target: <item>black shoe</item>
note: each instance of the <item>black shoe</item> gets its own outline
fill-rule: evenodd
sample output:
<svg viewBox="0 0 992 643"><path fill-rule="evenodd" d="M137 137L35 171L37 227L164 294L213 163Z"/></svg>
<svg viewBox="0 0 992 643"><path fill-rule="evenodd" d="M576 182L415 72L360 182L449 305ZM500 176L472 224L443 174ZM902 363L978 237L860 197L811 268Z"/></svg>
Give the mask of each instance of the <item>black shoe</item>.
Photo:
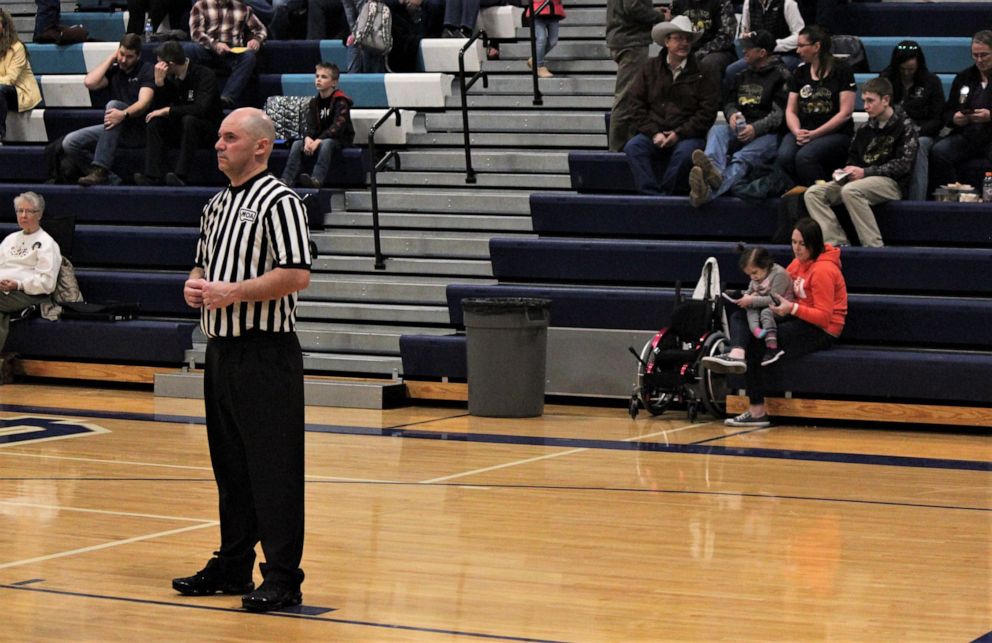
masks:
<svg viewBox="0 0 992 643"><path fill-rule="evenodd" d="M299 175L298 183L303 187L318 189L322 188L322 184L313 178L309 174L303 173Z"/></svg>
<svg viewBox="0 0 992 643"><path fill-rule="evenodd" d="M142 186L158 186L162 185L161 178L149 176L139 173L135 173L133 177L135 185Z"/></svg>
<svg viewBox="0 0 992 643"><path fill-rule="evenodd" d="M165 175L165 184L169 186L176 187L183 187L187 185L186 181L181 177L177 174L173 172L170 172Z"/></svg>
<svg viewBox="0 0 992 643"><path fill-rule="evenodd" d="M286 607L298 605L302 602L302 594L298 586L294 586L277 582L265 581L259 588L247 594L242 597L242 605L246 610L254 612L265 612L282 609Z"/></svg>
<svg viewBox="0 0 992 643"><path fill-rule="evenodd" d="M768 366L778 361L785 355L785 351L779 348L771 349L773 348L767 348L763 356L761 363L762 366Z"/></svg>
<svg viewBox="0 0 992 643"><path fill-rule="evenodd" d="M247 579L238 580L220 571L215 563L216 559L212 559L206 567L192 576L172 579L172 588L184 596L201 596L212 595L217 593L233 595L244 594L253 590L255 586L249 575Z"/></svg>

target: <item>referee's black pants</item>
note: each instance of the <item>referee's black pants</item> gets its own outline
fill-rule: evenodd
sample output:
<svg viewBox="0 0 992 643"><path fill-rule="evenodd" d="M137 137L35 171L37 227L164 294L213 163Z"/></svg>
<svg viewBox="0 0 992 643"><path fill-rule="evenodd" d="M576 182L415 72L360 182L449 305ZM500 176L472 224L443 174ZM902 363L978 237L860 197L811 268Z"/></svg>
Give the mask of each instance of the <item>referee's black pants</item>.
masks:
<svg viewBox="0 0 992 643"><path fill-rule="evenodd" d="M305 576L300 568L304 537L304 402L302 351L296 333L250 332L238 338L211 338L207 343L204 384L208 440L212 464L218 488L221 543L217 556L222 570L231 578L250 578L255 557L254 546L260 539L266 562L260 566L264 580L299 586Z"/></svg>

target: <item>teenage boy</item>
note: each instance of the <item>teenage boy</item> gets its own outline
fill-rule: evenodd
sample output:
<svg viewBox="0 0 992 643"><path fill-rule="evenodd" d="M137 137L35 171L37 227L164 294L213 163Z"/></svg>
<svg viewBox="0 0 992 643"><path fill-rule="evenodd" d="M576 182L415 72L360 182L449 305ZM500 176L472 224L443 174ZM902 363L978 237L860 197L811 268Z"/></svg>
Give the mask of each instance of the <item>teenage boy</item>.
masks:
<svg viewBox="0 0 992 643"><path fill-rule="evenodd" d="M810 216L821 225L825 242L834 245L850 245L848 238L831 207L843 202L853 223L862 247L880 247L884 245L871 206L901 198L908 187L918 147L918 130L902 108L891 106L892 86L886 78L876 78L865 82L862 88L863 107L869 118L869 122L857 131L851 143L846 166L834 172L834 180L809 187L803 197Z"/></svg>
<svg viewBox="0 0 992 643"><path fill-rule="evenodd" d="M698 207L729 191L755 167L773 162L777 156L779 136L784 120L784 108L787 100L789 73L778 57L772 53L777 43L770 32L763 30L744 37L741 41L747 66L736 77L724 110L727 123L714 124L708 132L705 151L695 150L692 155L694 167L689 172L690 202L693 207Z"/></svg>
<svg viewBox="0 0 992 643"><path fill-rule="evenodd" d="M323 62L316 64L315 75L316 96L310 100L306 112L306 134L304 139L294 141L281 180L291 188L299 177L299 184L304 187L317 188L322 187L332 159L343 148L352 144L355 133L350 114L352 100L338 87L340 72L338 66L332 63ZM312 174L299 174L301 161L304 154L309 157L317 156Z"/></svg>

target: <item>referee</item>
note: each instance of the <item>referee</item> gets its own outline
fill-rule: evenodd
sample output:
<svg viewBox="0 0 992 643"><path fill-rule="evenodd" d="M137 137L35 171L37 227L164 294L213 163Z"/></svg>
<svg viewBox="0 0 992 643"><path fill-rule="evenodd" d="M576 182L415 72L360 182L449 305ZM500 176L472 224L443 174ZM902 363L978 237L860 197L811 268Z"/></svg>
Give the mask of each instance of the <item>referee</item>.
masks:
<svg viewBox="0 0 992 643"><path fill-rule="evenodd" d="M221 124L216 149L219 169L229 178L231 184L208 202L203 211L195 264L183 290L187 304L201 310L201 328L207 337L204 388L209 451L219 494L221 545L207 565L193 576L173 579L173 589L184 595L243 594L242 605L250 611L268 611L299 604L303 600L300 588L304 575L300 567L304 537L304 401L302 351L294 330L297 293L310 284L309 234L304 206L296 194L267 172L267 165L275 136L273 124L260 109L244 108L233 111ZM263 582L256 590L252 578L256 542L260 541L266 562L260 565Z"/></svg>

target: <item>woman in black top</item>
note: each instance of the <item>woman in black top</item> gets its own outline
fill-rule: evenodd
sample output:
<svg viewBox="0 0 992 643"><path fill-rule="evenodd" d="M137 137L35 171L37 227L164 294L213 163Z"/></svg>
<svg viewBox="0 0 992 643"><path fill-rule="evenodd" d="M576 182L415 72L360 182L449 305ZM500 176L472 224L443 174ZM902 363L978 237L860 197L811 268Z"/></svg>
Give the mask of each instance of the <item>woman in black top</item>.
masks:
<svg viewBox="0 0 992 643"><path fill-rule="evenodd" d="M906 200L926 200L930 151L943 125L942 121L945 102L942 84L937 75L929 71L923 51L915 41L906 40L899 43L893 50L889 66L879 75L891 81L893 89L892 106L900 105L919 129L919 146L907 195Z"/></svg>
<svg viewBox="0 0 992 643"><path fill-rule="evenodd" d="M801 29L796 50L804 63L797 68L792 78L785 116L789 132L784 136L778 152L780 165L801 185L810 186L820 179L828 180L835 169L843 166L854 130L852 116L854 107L856 86L853 74L845 63L834 58L831 53L831 38L823 29L814 25Z"/></svg>

